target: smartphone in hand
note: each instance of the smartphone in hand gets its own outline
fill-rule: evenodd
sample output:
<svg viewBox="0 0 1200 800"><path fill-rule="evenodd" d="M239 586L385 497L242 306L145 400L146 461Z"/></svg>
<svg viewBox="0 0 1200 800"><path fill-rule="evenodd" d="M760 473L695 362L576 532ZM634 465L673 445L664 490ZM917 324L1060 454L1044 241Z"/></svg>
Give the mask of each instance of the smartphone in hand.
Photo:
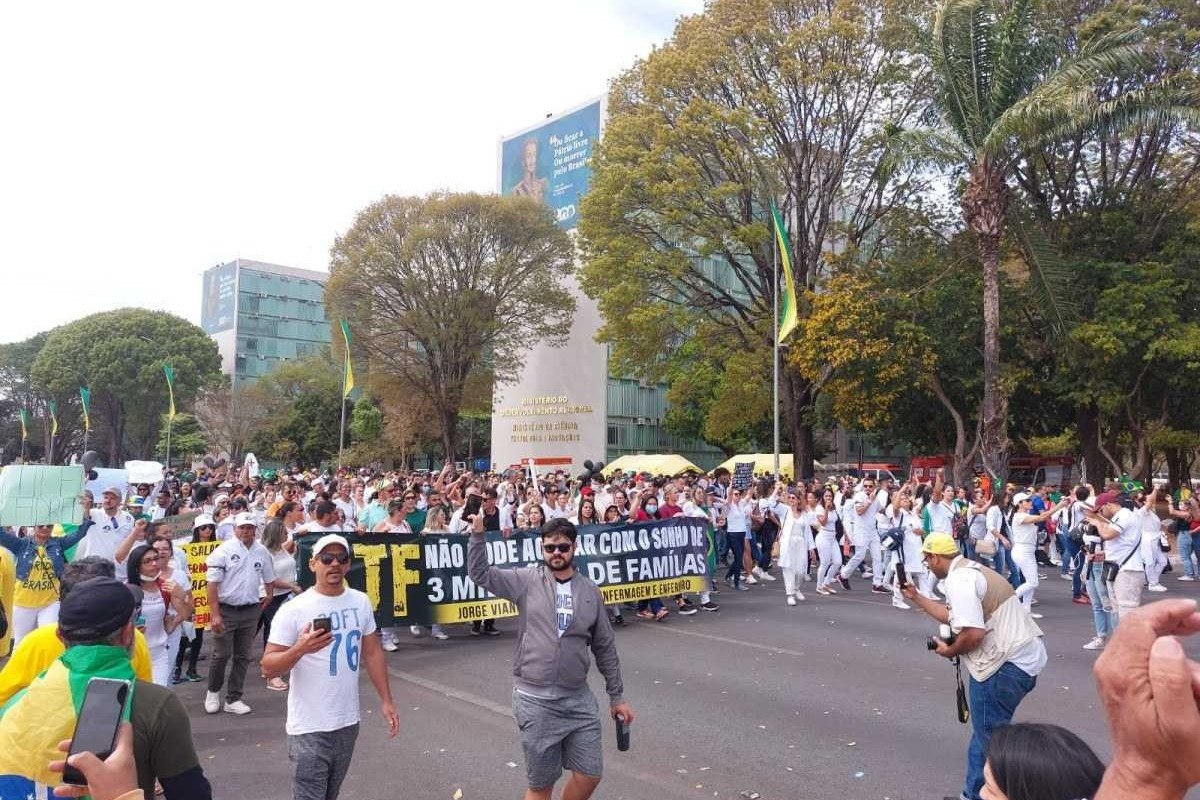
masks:
<svg viewBox="0 0 1200 800"><path fill-rule="evenodd" d="M68 754L68 761L63 770L63 782L74 786L87 786L87 778L69 763L69 756L85 752L91 752L102 761L107 759L112 753L131 687L127 681L94 677L89 680L86 691L77 719Z"/></svg>

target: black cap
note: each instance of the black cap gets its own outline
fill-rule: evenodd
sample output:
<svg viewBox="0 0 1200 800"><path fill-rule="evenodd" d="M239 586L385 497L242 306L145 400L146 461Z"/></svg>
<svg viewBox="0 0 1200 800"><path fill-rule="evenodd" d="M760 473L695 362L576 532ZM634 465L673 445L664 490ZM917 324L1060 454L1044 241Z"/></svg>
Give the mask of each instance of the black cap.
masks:
<svg viewBox="0 0 1200 800"><path fill-rule="evenodd" d="M59 613L58 625L63 634L77 638L93 636L98 639L108 636L128 624L132 617L135 606L134 598L126 585L112 578L95 577L75 585L63 601Z"/></svg>

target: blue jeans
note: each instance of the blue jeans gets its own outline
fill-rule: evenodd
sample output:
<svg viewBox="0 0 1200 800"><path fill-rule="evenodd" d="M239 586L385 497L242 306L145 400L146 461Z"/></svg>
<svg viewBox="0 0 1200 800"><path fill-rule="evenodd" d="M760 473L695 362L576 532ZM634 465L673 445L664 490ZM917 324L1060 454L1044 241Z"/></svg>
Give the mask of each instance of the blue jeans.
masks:
<svg viewBox="0 0 1200 800"><path fill-rule="evenodd" d="M1108 595L1107 587L1102 576L1103 562L1089 562L1086 582L1093 612L1096 635L1107 640L1114 632L1116 621L1113 607Z"/></svg>
<svg viewBox="0 0 1200 800"><path fill-rule="evenodd" d="M723 563L729 551L726 528L715 528L716 556L718 564Z"/></svg>
<svg viewBox="0 0 1200 800"><path fill-rule="evenodd" d="M1072 577L1072 585L1073 597L1080 597L1083 591L1082 587L1081 572L1080 548L1067 534L1057 534L1059 538L1060 553L1064 555L1059 574L1066 575L1069 571Z"/></svg>
<svg viewBox="0 0 1200 800"><path fill-rule="evenodd" d="M1036 679L1011 663L1005 662L996 673L981 683L970 677L968 692L973 734L968 748L966 778L964 793L969 800L980 800L980 791L984 783L983 772L987 747L993 730L1010 723L1017 707L1021 701L1036 685Z"/></svg>
<svg viewBox="0 0 1200 800"><path fill-rule="evenodd" d="M1010 585L1012 585L1014 589L1020 586L1023 581L1023 577L1015 561L1011 556L1011 552L1006 552L1005 559L1008 565L1008 577Z"/></svg>
<svg viewBox="0 0 1200 800"><path fill-rule="evenodd" d="M997 541L996 544L996 551L992 558L992 569L1002 576L1006 576L1008 568L1009 554L1006 548Z"/></svg>
<svg viewBox="0 0 1200 800"><path fill-rule="evenodd" d="M727 532L727 538L728 546L733 556L732 561L726 574L726 579L732 582L735 587L740 584L740 581L746 532Z"/></svg>
<svg viewBox="0 0 1200 800"><path fill-rule="evenodd" d="M1194 548L1193 534L1189 531L1182 531L1177 534L1177 544L1179 556L1183 566L1184 574L1191 577L1196 577L1200 569L1196 568L1193 563L1193 554L1200 562L1200 552Z"/></svg>

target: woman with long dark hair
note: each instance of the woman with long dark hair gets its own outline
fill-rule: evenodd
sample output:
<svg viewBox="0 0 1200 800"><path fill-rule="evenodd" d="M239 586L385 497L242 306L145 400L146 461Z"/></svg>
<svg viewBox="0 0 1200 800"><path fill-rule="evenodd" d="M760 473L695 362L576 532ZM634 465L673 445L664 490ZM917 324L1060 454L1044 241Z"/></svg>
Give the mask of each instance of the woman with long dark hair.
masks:
<svg viewBox="0 0 1200 800"><path fill-rule="evenodd" d="M1081 800L1094 796L1103 779L1105 767L1090 747L1075 734L1059 726L1048 724L1019 723L1000 727L993 731L987 749L981 797L985 800Z"/></svg>
<svg viewBox="0 0 1200 800"><path fill-rule="evenodd" d="M142 605L142 616L145 622L144 633L151 658L153 679L156 684L166 686L170 683L170 654L168 642L171 633L190 617L193 609L180 585L175 580L163 580L161 573L159 552L152 546L143 544L134 548L125 563L128 584L141 587L144 594Z"/></svg>

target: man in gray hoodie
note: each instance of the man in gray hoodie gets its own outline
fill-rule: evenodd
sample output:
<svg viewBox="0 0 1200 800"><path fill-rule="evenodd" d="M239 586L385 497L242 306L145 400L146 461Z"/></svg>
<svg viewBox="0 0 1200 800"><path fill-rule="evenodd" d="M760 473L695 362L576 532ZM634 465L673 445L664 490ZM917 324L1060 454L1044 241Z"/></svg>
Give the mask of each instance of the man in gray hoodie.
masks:
<svg viewBox="0 0 1200 800"><path fill-rule="evenodd" d="M543 563L506 570L488 564L482 515L474 517L468 550L468 571L472 582L516 604L520 612L514 663L513 712L519 726L529 785L524 800L549 800L564 767L572 772L560 800L587 800L599 784L602 773L601 725L598 704L587 684L591 651L606 682L611 715L632 724L634 712L625 700L613 632L597 585L573 567L577 531L567 519L553 519L542 528Z"/></svg>

